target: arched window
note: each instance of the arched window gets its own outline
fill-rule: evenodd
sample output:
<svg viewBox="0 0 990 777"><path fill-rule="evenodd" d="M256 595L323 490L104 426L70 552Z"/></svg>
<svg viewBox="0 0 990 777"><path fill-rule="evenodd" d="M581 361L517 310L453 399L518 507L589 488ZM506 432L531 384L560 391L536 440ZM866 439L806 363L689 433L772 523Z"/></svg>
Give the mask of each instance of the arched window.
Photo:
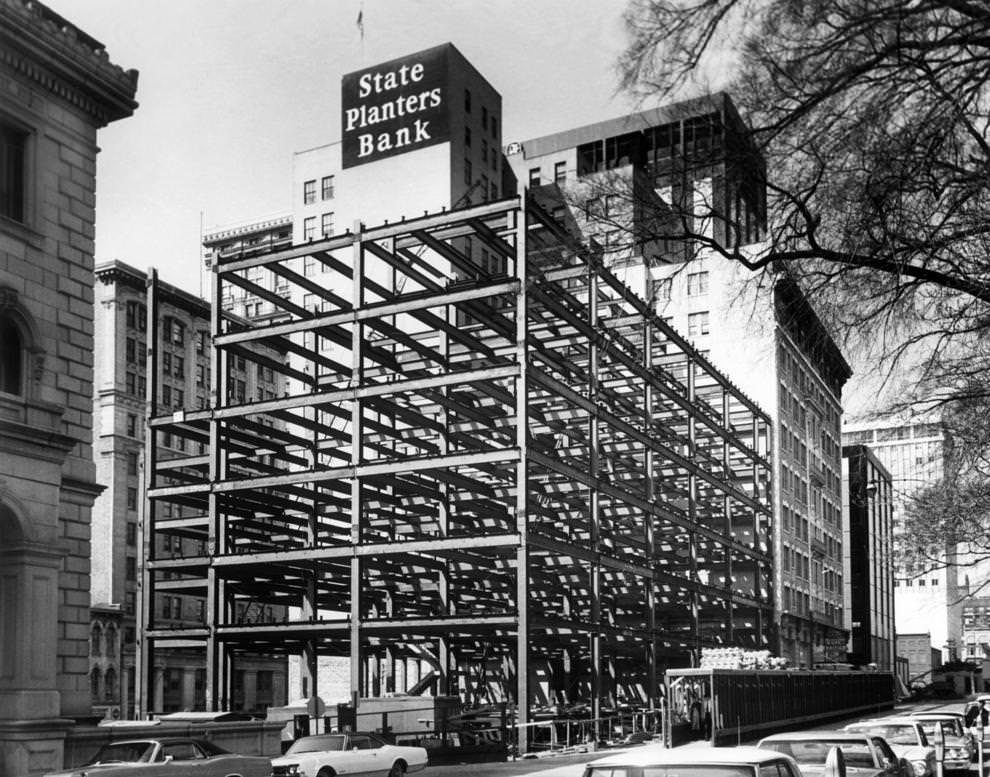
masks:
<svg viewBox="0 0 990 777"><path fill-rule="evenodd" d="M107 629L106 634L105 641L106 655L111 658L116 657L117 639L118 632L115 626L111 624Z"/></svg>
<svg viewBox="0 0 990 777"><path fill-rule="evenodd" d="M106 673L104 683L104 695L105 701L111 702L116 700L116 673L113 668L109 668Z"/></svg>
<svg viewBox="0 0 990 777"><path fill-rule="evenodd" d="M20 328L9 315L0 315L0 392L19 395L23 394L24 342Z"/></svg>
<svg viewBox="0 0 990 777"><path fill-rule="evenodd" d="M100 700L101 682L101 672L99 667L94 667L91 672L90 677L91 696L95 700Z"/></svg>
<svg viewBox="0 0 990 777"><path fill-rule="evenodd" d="M98 656L102 655L102 631L99 624L93 624L91 631L91 643L90 654L93 656Z"/></svg>

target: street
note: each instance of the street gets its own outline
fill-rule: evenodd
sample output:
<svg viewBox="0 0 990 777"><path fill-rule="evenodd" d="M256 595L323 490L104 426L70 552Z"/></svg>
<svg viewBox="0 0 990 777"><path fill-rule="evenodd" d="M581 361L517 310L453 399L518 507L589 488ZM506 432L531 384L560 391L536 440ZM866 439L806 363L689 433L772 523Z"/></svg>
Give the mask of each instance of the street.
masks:
<svg viewBox="0 0 990 777"><path fill-rule="evenodd" d="M507 762L467 763L430 766L421 773L424 777L451 777L468 773L473 777L508 777L518 775L530 775L534 777L580 777L586 763L608 754L617 753L618 748L589 753L579 753L518 760ZM964 705L963 701L936 702L927 701L899 705L884 715L909 713L920 710L942 710L961 711ZM868 716L860 718L835 721L816 727L822 729L837 729L856 720L881 716ZM987 752L983 777L987 777L990 770L990 736L986 743ZM978 777L978 766L974 763L970 768L968 777ZM757 740L743 742L744 745L755 745ZM698 747L697 743L692 743L692 747Z"/></svg>

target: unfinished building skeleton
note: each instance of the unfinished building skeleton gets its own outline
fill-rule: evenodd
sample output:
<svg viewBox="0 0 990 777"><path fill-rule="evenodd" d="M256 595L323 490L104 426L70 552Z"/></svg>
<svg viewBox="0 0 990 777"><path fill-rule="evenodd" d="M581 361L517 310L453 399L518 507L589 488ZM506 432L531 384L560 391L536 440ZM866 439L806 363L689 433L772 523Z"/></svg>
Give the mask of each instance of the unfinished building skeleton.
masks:
<svg viewBox="0 0 990 777"><path fill-rule="evenodd" d="M584 704L593 720L618 704L655 708L665 666L684 666L703 645L768 646L773 627L770 431L768 417L606 269L601 253L580 244L529 198L515 198L323 239L270 252L221 256L214 267L211 408L149 418L141 679L146 689L159 651L196 647L205 655L207 709L229 708L231 675L244 651L301 656L314 688L318 656L349 656L353 697L413 690L410 660L424 667L436 694L460 694L466 706L506 702L521 733L548 704ZM226 366L236 357L279 372L285 379L285 396L253 402L233 398ZM156 624L155 597L172 591L205 597L206 621L197 628L166 629ZM253 324L224 316L219 303L224 285L233 283L278 306L284 316ZM207 541L203 557L159 558L154 537L164 531ZM162 433L183 436L203 454L163 459L154 440ZM292 608L280 623L238 618L237 613L271 604ZM313 258L336 275L336 282L318 285L296 268ZM249 278L258 266L275 273L283 292L268 292ZM261 342L290 354L285 365L261 356ZM165 518L162 506L183 505L183 518Z"/></svg>

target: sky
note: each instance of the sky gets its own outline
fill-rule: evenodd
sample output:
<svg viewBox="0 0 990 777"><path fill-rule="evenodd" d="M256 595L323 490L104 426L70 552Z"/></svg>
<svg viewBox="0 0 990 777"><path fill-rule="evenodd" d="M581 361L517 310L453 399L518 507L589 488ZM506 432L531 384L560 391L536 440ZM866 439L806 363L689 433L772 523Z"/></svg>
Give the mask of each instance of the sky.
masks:
<svg viewBox="0 0 990 777"><path fill-rule="evenodd" d="M97 169L96 262L118 259L142 270L156 266L162 279L195 294L204 289L200 235L214 228L291 212L292 153L340 140L340 81L345 73L451 41L502 95L504 144L626 114L641 107L630 96L618 93L615 64L626 40L620 0L168 0L45 0L52 9L104 44L113 64L139 71L137 112L100 130ZM356 23L361 13L364 36Z"/></svg>

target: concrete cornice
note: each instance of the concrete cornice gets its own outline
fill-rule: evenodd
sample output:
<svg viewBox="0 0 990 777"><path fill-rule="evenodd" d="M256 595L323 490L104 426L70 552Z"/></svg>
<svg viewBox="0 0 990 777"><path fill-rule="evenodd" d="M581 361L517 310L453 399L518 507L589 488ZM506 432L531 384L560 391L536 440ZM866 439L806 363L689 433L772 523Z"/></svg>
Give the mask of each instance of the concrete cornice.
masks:
<svg viewBox="0 0 990 777"><path fill-rule="evenodd" d="M99 127L131 115L137 107L135 98L138 76L137 70L124 70L111 62L103 45L36 0L0 0L0 63L4 64L93 117Z"/></svg>

